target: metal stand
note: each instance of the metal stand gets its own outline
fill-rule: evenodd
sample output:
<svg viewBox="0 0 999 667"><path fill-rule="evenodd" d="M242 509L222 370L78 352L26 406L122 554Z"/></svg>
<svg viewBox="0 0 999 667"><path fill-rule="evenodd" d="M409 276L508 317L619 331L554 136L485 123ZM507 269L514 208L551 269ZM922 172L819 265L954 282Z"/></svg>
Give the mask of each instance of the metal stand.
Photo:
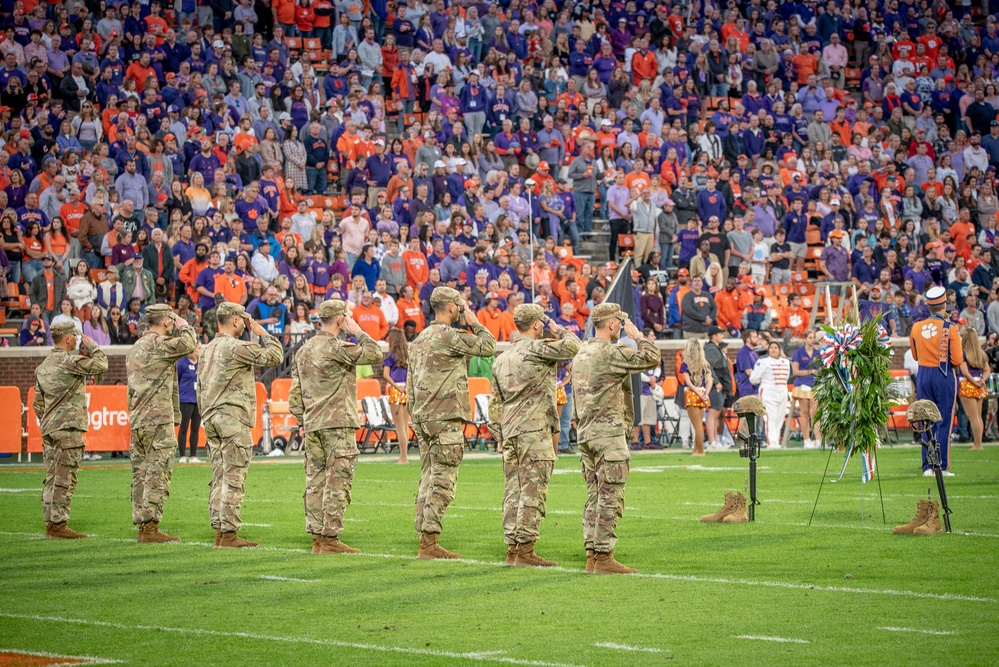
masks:
<svg viewBox="0 0 999 667"><path fill-rule="evenodd" d="M746 414L745 417L749 434L748 437L737 432L736 437L746 445L738 451L741 457L749 458L749 491L750 499L747 510L748 521L752 523L755 519L755 506L760 504L757 498L757 462L762 444L762 440L756 430L756 417L752 414Z"/></svg>
<svg viewBox="0 0 999 667"><path fill-rule="evenodd" d="M923 444L926 450L927 460L932 467L936 480L938 493L942 510L942 515L945 532L951 533L951 525L949 515L952 513L949 507L947 499L943 474L941 466L940 447L932 433L932 429L925 433Z"/></svg>
<svg viewBox="0 0 999 667"><path fill-rule="evenodd" d="M827 458L827 462L821 479L819 488L808 523L809 527L811 525L817 506L818 501L821 493L831 460L832 455L835 449L830 442L829 450L829 454Z"/></svg>

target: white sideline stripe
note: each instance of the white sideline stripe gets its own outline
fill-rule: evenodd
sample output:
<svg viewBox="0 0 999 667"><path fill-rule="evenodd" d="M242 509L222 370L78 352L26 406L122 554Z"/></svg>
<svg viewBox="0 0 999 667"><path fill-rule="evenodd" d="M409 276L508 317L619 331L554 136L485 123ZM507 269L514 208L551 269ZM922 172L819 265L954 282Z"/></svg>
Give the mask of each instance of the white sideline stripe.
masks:
<svg viewBox="0 0 999 667"><path fill-rule="evenodd" d="M772 636L750 635L739 635L734 638L741 639L754 640L775 642L784 643L808 644L811 642L803 639L791 638L787 638Z"/></svg>
<svg viewBox="0 0 999 667"><path fill-rule="evenodd" d="M32 492L40 492L43 490L40 488L0 488L0 493L11 493L9 494Z"/></svg>
<svg viewBox="0 0 999 667"><path fill-rule="evenodd" d="M967 602L977 602L993 604L999 603L998 599L948 593L932 593L904 590L827 586L778 581L735 579L659 573L637 573L626 576L698 583L706 583L755 587L775 588L869 595L881 595ZM413 560L418 560L415 555L365 552L354 554L339 554L338 557L353 558L371 558ZM489 561L467 558L438 561L440 564L457 563L507 568L504 562ZM268 551L299 554L310 554L312 550L281 547L259 546L247 551ZM181 548L185 546L212 547L210 543L189 541L163 544L164 548ZM0 531L0 535L25 537L29 540L41 539L41 535L37 533ZM572 574L584 575L585 571L564 567L551 567L544 570ZM134 539L107 537L91 534L89 539L97 539L116 542L136 543Z"/></svg>
<svg viewBox="0 0 999 667"><path fill-rule="evenodd" d="M883 626L875 628L877 629L892 632L913 633L917 633L938 636L947 636L960 634L958 632L952 631L939 631L927 629L910 628L902 627Z"/></svg>
<svg viewBox="0 0 999 667"><path fill-rule="evenodd" d="M263 580L286 582L309 583L318 583L321 581L317 579L304 579L272 575L260 575L256 578Z"/></svg>
<svg viewBox="0 0 999 667"><path fill-rule="evenodd" d="M390 646L303 637L272 635L234 631L222 631L198 628L187 628L146 625L133 625L111 622L69 618L54 616L21 614L0 612L0 617L14 619L109 628L126 631L146 631L218 637L226 637L285 643L318 645L339 648L461 659L483 662L491 662L538 667L580 667L571 664L519 659L502 656L494 652L461 652Z"/></svg>
<svg viewBox="0 0 999 667"><path fill-rule="evenodd" d="M692 464L688 465L637 466L630 469L630 473L657 473L664 472L668 470L683 470L716 472L730 472L735 471L744 472L748 469L744 467L711 467L698 464ZM567 468L553 470L553 475L566 475L570 474L581 475L580 471L576 469ZM759 466L757 470L770 470L769 466ZM788 474L781 471L776 471L780 474Z"/></svg>
<svg viewBox="0 0 999 667"><path fill-rule="evenodd" d="M47 667L61 667L81 664L77 661L85 661L84 665L120 664L121 661L112 659L89 656L73 656L46 652L30 651L21 649L5 648L0 647L0 653L4 652L8 652L25 655L47 658L61 658L73 661L73 662L51 664Z"/></svg>
<svg viewBox="0 0 999 667"><path fill-rule="evenodd" d="M594 644L595 647L634 652L661 653L669 652L659 648L634 646L608 642L600 642Z"/></svg>
<svg viewBox="0 0 999 667"><path fill-rule="evenodd" d="M253 523L245 522L241 525L245 526L252 527L271 528L271 524L267 523Z"/></svg>

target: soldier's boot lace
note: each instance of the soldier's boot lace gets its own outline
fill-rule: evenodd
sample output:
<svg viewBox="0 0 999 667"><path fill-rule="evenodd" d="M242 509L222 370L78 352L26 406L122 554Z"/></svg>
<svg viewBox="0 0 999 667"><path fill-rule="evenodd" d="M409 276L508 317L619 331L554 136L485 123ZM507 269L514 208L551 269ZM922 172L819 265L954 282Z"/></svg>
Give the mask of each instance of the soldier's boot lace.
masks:
<svg viewBox="0 0 999 667"><path fill-rule="evenodd" d="M351 547L340 541L338 537L323 537L319 553L324 554L358 553L362 550Z"/></svg>
<svg viewBox="0 0 999 667"><path fill-rule="evenodd" d="M597 574L633 574L638 571L633 568L625 566L614 559L612 552L598 552L594 554L594 567L592 573Z"/></svg>
<svg viewBox="0 0 999 667"><path fill-rule="evenodd" d="M311 554L319 554L323 545L323 536L320 534L312 534L312 545Z"/></svg>
<svg viewBox="0 0 999 667"><path fill-rule="evenodd" d="M922 526L926 521L929 509L930 501L926 499L920 499L917 503L917 511L913 519L906 524L895 526L893 530L894 534L901 535L911 535L917 527Z"/></svg>
<svg viewBox="0 0 999 667"><path fill-rule="evenodd" d="M506 559L504 565L507 566L513 566L515 563L519 549L519 545L507 545L507 552Z"/></svg>
<svg viewBox="0 0 999 667"><path fill-rule="evenodd" d="M419 559L458 559L462 558L461 554L448 551L439 545L439 534L429 533L422 533L421 536L420 546L417 557Z"/></svg>
<svg viewBox="0 0 999 667"><path fill-rule="evenodd" d="M711 514L702 516L700 519L701 522L712 523L722 522L726 516L732 512L735 508L736 497L734 493L729 492L725 494L725 498L723 506L718 510Z"/></svg>
<svg viewBox="0 0 999 667"><path fill-rule="evenodd" d="M586 549L586 566L585 573L593 573L594 569L594 564L595 554L594 550L590 549Z"/></svg>
<svg viewBox="0 0 999 667"><path fill-rule="evenodd" d="M73 530L68 527L66 522L58 523L47 523L46 537L54 539L80 539L89 537L86 534L80 533Z"/></svg>
<svg viewBox="0 0 999 667"><path fill-rule="evenodd" d="M165 533L159 530L159 521L149 521L139 525L139 529L137 538L137 542L144 543L155 543L180 542L180 538Z"/></svg>
<svg viewBox="0 0 999 667"><path fill-rule="evenodd" d="M738 492L735 497L735 507L732 512L731 512L722 519L723 523L743 523L748 521L747 512L747 502L745 496Z"/></svg>
<svg viewBox="0 0 999 667"><path fill-rule="evenodd" d="M257 547L258 543L246 540L238 536L236 532L223 532L221 534L219 544L217 548L244 548Z"/></svg>
<svg viewBox="0 0 999 667"><path fill-rule="evenodd" d="M929 505L925 522L921 525L916 527L913 531L913 535L926 535L937 534L943 532L939 515L939 503L936 501L929 501Z"/></svg>
<svg viewBox="0 0 999 667"><path fill-rule="evenodd" d="M539 556L535 552L535 542L530 542L519 545L514 566L525 567L555 567L558 563L547 560Z"/></svg>

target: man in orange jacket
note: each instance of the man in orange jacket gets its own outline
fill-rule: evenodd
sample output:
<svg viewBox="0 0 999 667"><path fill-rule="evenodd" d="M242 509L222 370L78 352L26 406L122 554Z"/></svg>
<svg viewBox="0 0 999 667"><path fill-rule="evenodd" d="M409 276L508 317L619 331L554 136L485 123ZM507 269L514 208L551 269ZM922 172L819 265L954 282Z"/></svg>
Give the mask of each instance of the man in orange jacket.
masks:
<svg viewBox="0 0 999 667"><path fill-rule="evenodd" d="M412 320L416 325L415 331L419 334L425 327L425 321L419 298L415 294L414 288L408 284L403 286L400 297L396 302L399 313L399 316L396 327L402 329L407 320Z"/></svg>
<svg viewBox="0 0 999 667"><path fill-rule="evenodd" d="M383 313L379 307L373 304L373 298L370 291L366 290L362 293L361 303L355 306L353 310L352 317L364 331L376 341L384 340L388 332L389 328L387 321Z"/></svg>
<svg viewBox="0 0 999 667"><path fill-rule="evenodd" d="M512 317L508 317L506 313L498 309L499 297L495 292L491 292L483 299L482 306L477 314L479 322L490 331L497 341L508 341L511 333L516 330L513 324Z"/></svg>
<svg viewBox="0 0 999 667"><path fill-rule="evenodd" d="M428 272L429 268L426 255L422 251L420 241L417 235L409 238L409 246L407 250L403 251L402 256L405 269L407 284L411 286L414 291L419 291L428 280Z"/></svg>
<svg viewBox="0 0 999 667"><path fill-rule="evenodd" d="M196 283L199 273L209 265L208 258L208 245L203 242L199 242L196 246L196 252L195 257L187 261L179 271L178 276L181 283L185 285L187 295L191 298L192 303L198 304L199 295L196 289Z"/></svg>
<svg viewBox="0 0 999 667"><path fill-rule="evenodd" d="M717 309L717 321L719 326L725 329L730 333L737 333L741 328L741 318L743 310L740 305L741 295L738 290L736 277L730 275L727 280L725 288L714 296Z"/></svg>

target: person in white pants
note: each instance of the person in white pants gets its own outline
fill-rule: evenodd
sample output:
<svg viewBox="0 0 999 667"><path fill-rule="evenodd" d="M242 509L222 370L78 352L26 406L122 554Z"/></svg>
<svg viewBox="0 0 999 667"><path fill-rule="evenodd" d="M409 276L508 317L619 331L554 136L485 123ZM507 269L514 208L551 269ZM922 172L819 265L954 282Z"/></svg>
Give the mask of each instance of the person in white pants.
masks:
<svg viewBox="0 0 999 667"><path fill-rule="evenodd" d="M781 445L781 429L787 414L788 389L787 385L791 370L791 362L783 355L780 343L773 340L768 347L768 355L758 360L750 376L750 382L759 388L759 395L767 411L765 419L768 445L768 449L779 449Z"/></svg>

